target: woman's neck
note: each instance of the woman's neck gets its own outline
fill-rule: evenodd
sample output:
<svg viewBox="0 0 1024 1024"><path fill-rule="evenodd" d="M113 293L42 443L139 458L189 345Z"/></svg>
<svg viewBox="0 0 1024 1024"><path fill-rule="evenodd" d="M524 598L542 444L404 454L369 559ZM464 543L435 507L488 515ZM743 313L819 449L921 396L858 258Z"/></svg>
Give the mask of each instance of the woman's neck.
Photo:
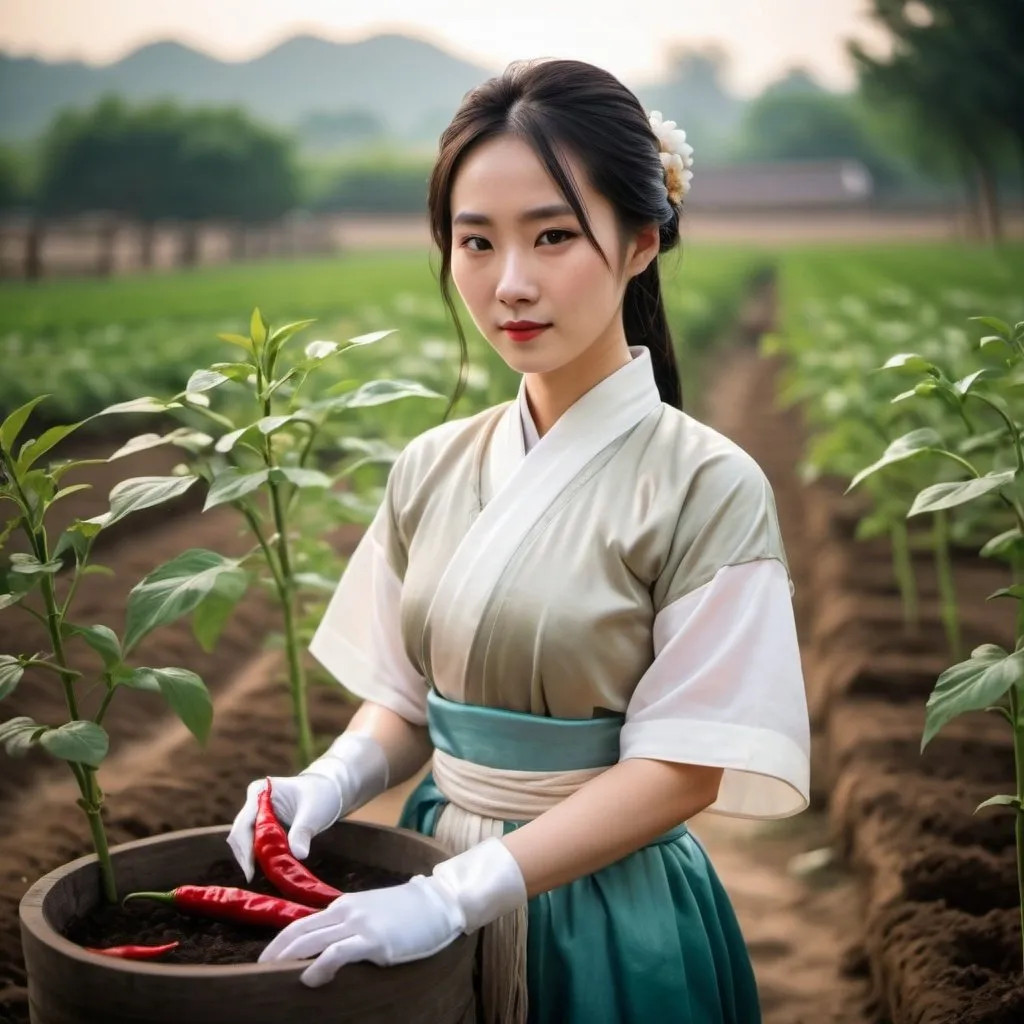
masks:
<svg viewBox="0 0 1024 1024"><path fill-rule="evenodd" d="M525 374L527 402L539 436L543 437L560 417L586 393L602 381L630 362L632 358L624 335L613 343L607 344L597 343L571 362L550 373Z"/></svg>

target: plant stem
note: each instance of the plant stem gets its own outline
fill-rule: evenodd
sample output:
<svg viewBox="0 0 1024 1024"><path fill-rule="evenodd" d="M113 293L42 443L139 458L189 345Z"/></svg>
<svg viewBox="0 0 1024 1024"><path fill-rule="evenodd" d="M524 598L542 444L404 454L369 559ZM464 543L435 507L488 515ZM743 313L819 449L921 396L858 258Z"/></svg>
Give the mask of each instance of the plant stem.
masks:
<svg viewBox="0 0 1024 1024"><path fill-rule="evenodd" d="M898 519L891 524L890 534L894 574L901 594L905 627L911 632L916 632L919 625L919 612L916 580L909 545L908 531L905 521Z"/></svg>
<svg viewBox="0 0 1024 1024"><path fill-rule="evenodd" d="M287 519L280 486L271 478L268 482L276 534L276 544L279 573L274 576L283 610L286 653L294 721L297 735L297 756L300 768L306 767L313 759L313 740L309 717L307 690L297 632L295 596L291 556L288 540ZM264 456L267 467L272 470L276 467L271 440L268 435L264 440ZM264 415L269 416L273 411L268 397L264 402Z"/></svg>
<svg viewBox="0 0 1024 1024"><path fill-rule="evenodd" d="M117 902L117 891L105 828L101 816L102 801L99 797L94 769L86 767L84 771L85 781L82 805L88 819L94 847L99 863L103 893L106 900L112 904Z"/></svg>
<svg viewBox="0 0 1024 1024"><path fill-rule="evenodd" d="M956 662L962 660L960 627L955 586L950 556L948 517L944 509L934 513L934 552L941 606L941 613L951 655Z"/></svg>
<svg viewBox="0 0 1024 1024"><path fill-rule="evenodd" d="M1020 899L1022 954L1024 958L1024 808L1019 804L1024 798L1024 723L1021 719L1022 708L1017 683L1009 690L1010 710L1013 721L1015 766L1018 805L1015 809L1015 837L1016 841L1018 886Z"/></svg>
<svg viewBox="0 0 1024 1024"><path fill-rule="evenodd" d="M87 817L95 851L98 859L104 897L110 902L117 902L116 887L109 847L101 814L102 799L95 778L95 769L85 765L69 762L78 782L82 798L79 803ZM74 686L75 675L69 668L62 635L63 611L57 605L52 574L46 574L40 584L47 615L47 626L54 652L54 659L61 670L61 678L70 717L74 721L80 718ZM39 560L45 562L48 558L46 535L44 529L36 530L34 539L39 549ZM82 567L76 565L76 573Z"/></svg>

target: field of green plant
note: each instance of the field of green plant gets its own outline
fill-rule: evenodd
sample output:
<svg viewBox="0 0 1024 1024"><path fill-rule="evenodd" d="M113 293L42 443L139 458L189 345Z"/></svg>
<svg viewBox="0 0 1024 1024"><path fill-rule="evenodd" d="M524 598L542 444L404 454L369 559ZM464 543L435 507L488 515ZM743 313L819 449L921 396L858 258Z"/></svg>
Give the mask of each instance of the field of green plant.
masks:
<svg viewBox="0 0 1024 1024"><path fill-rule="evenodd" d="M782 401L800 404L813 433L802 467L806 480L828 475L853 483L871 495L870 511L860 523L860 537L890 534L896 575L909 625L916 621L917 601L909 561L913 544L934 550L943 593L951 654L960 655L955 599L949 574L949 553L952 543L980 549L996 524L1013 525L1007 503L997 500L964 507L948 497L938 510L914 504L925 486L984 476L1003 470L1006 404L1019 401L1020 371L1007 365L1009 335L977 317L995 317L1010 325L1024 319L1024 247L996 250L933 246L855 250L793 251L782 258L779 271L780 330L763 342L766 352L783 352L788 359ZM933 515L910 535L907 516L913 510L913 518L933 510ZM991 492L975 481L966 493L969 497ZM997 377L1006 395L988 395Z"/></svg>
<svg viewBox="0 0 1024 1024"><path fill-rule="evenodd" d="M38 411L49 423L86 416L107 405L145 393L170 394L182 389L193 367L231 358L230 347L217 340L218 333L243 330L255 305L275 324L312 317L318 321L303 337L338 341L373 330L394 329L397 334L344 368L361 379L392 376L412 377L449 395L458 374L458 346L439 297L434 269L426 253L402 253L212 268L195 272L95 281L58 281L0 287L0 412L9 411L40 393L53 395ZM765 266L765 256L743 249L701 249L688 252L666 270L666 291L674 325L684 347L701 351L731 317L751 277ZM470 368L463 412L504 399L514 387L514 379L463 318L470 343Z"/></svg>

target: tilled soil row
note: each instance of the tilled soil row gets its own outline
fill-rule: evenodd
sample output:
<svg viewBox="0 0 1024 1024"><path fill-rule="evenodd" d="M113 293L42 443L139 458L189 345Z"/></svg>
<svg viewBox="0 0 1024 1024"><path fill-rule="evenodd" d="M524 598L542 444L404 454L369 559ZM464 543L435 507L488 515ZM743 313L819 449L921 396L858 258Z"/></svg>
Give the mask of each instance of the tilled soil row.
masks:
<svg viewBox="0 0 1024 1024"><path fill-rule="evenodd" d="M851 534L858 506L826 484L805 491L807 550L813 553L809 586L816 610L809 639L808 690L818 752L815 792L827 796L837 849L858 874L864 897L864 944L875 994L893 1024L1007 1024L1024 1020L1020 926L1012 816L992 810L972 814L978 803L997 793L1014 792L1013 752L1008 724L993 715L976 714L954 721L921 753L925 703L938 675L953 662L941 626L935 570L924 558L916 566L921 595L920 626L915 634L905 631L886 544L856 542ZM1013 610L1008 602L985 602L986 596L1007 583L999 567L960 557L955 566L965 651L985 642L1013 647Z"/></svg>

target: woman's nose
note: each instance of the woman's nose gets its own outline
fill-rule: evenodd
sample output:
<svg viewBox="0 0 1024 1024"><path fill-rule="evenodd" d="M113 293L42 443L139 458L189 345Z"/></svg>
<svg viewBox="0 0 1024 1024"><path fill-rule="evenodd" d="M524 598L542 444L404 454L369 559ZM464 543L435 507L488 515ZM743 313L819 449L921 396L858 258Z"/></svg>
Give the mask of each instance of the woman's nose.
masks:
<svg viewBox="0 0 1024 1024"><path fill-rule="evenodd" d="M501 269L501 273L496 290L496 298L504 304L511 306L521 303L536 301L538 291L527 261L522 255L511 251L504 259Z"/></svg>

